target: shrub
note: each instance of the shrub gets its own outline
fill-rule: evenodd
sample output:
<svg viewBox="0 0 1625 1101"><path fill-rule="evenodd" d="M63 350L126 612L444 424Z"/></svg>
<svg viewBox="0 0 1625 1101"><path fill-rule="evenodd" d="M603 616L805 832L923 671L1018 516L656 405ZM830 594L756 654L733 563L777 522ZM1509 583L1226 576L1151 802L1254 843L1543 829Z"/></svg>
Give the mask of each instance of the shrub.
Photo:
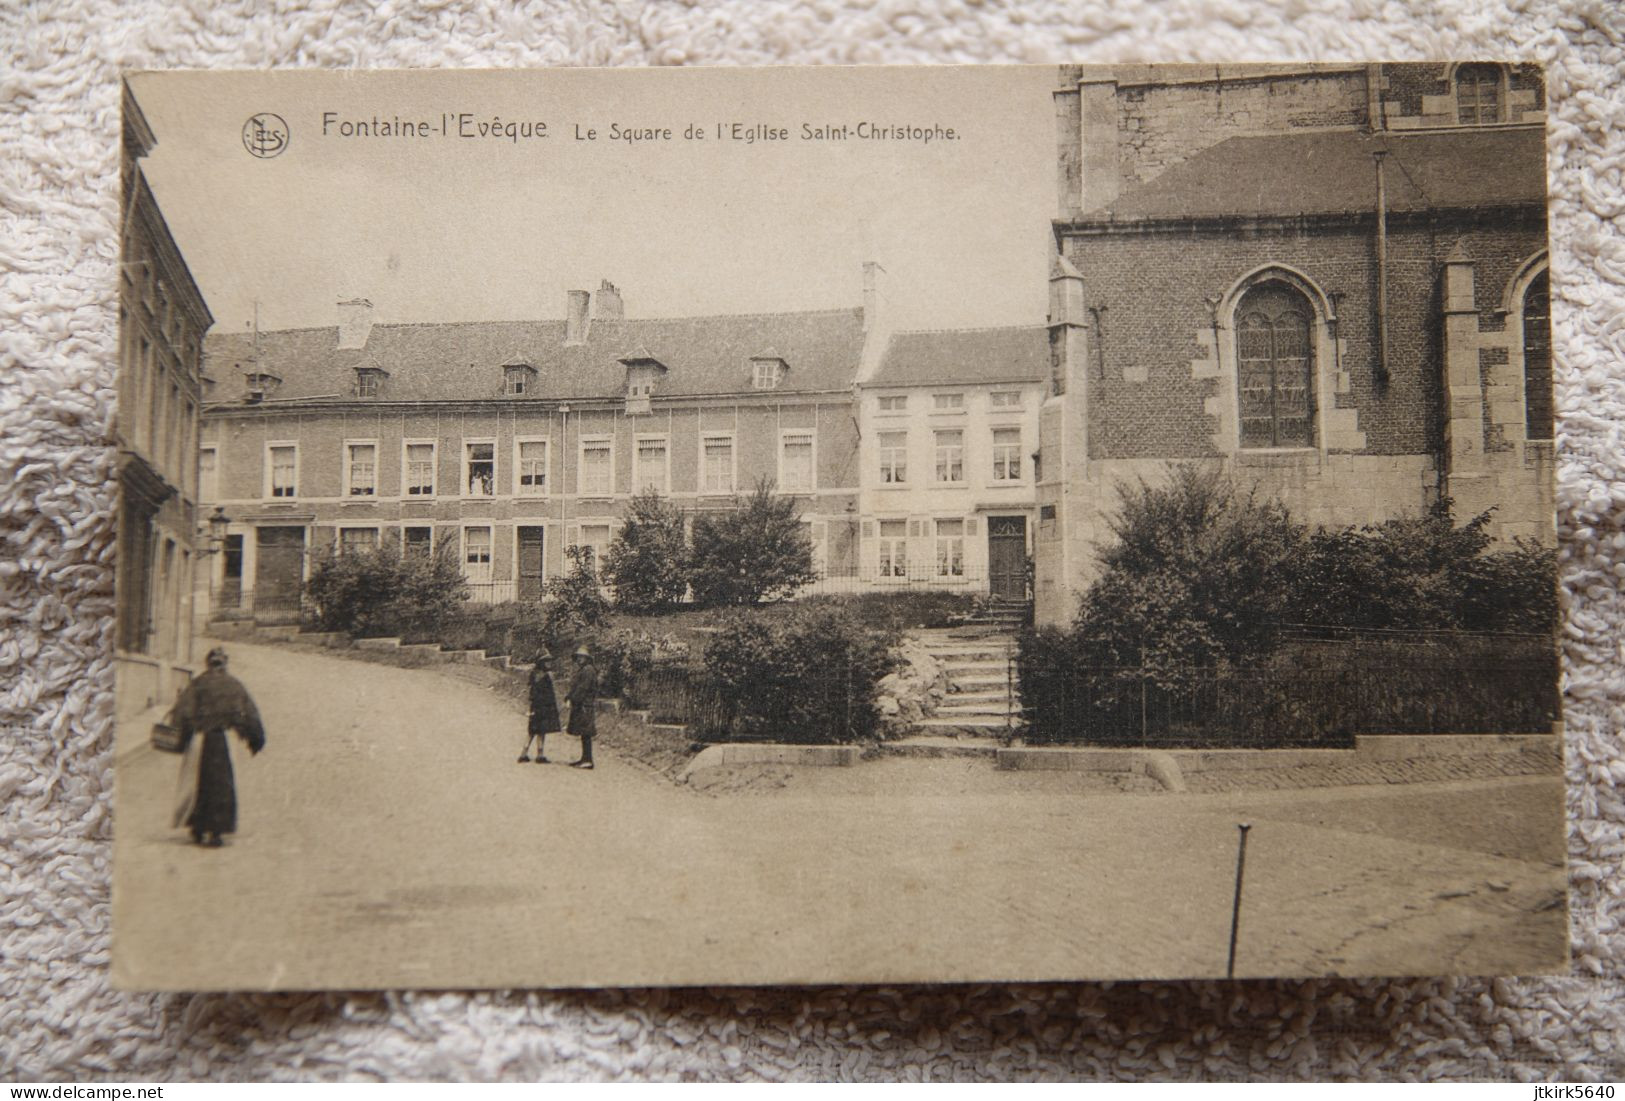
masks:
<svg viewBox="0 0 1625 1101"><path fill-rule="evenodd" d="M687 572L688 551L683 515L679 509L651 490L638 495L630 503L624 523L608 551L603 564L603 577L613 592L617 606L636 612L658 610L681 601L688 587Z"/></svg>
<svg viewBox="0 0 1625 1101"><path fill-rule="evenodd" d="M1307 531L1278 506L1237 492L1218 474L1183 465L1161 486L1126 487L1109 544L1099 551L1104 572L1085 595L1071 631L1028 632L1021 642L1019 666L1029 739L1098 743L1325 745L1358 733L1508 732L1544 729L1559 713L1552 632L1557 618L1555 553L1532 543L1491 552L1486 513L1458 526L1447 500L1420 516L1401 517L1360 528ZM1293 623L1317 628L1300 634L1331 640L1312 643L1280 629Z"/></svg>
<svg viewBox="0 0 1625 1101"><path fill-rule="evenodd" d="M355 637L418 636L431 635L463 606L469 595L449 541L433 556L403 555L395 543L387 543L370 552L328 553L318 560L304 588L320 630L345 632Z"/></svg>
<svg viewBox="0 0 1625 1101"><path fill-rule="evenodd" d="M692 689L714 704L696 732L706 738L765 740L812 744L841 744L872 738L877 732L876 685L894 666L890 651L896 636L868 629L851 617L834 611L812 609L771 617L745 612L731 615L708 645Z"/></svg>
<svg viewBox="0 0 1625 1101"><path fill-rule="evenodd" d="M1163 683L1176 684L1185 669L1222 661L1242 661L1268 651L1286 603L1282 581L1303 540L1303 531L1280 504L1237 492L1220 472L1186 464L1173 467L1166 485L1119 486L1122 507L1109 526L1114 540L1099 550L1103 573L1082 600L1075 626L1084 654L1093 665L1147 665Z"/></svg>
<svg viewBox="0 0 1625 1101"><path fill-rule="evenodd" d="M690 581L696 603L708 605L743 605L787 597L818 577L813 566L812 547L792 498L774 495L771 484L764 479L742 505L727 513L701 515L695 520L690 561Z"/></svg>
<svg viewBox="0 0 1625 1101"><path fill-rule="evenodd" d="M1491 514L1487 511L1459 526L1454 522L1450 500L1444 499L1422 516L1394 518L1376 525L1309 534L1291 572L1288 616L1295 622L1344 628L1441 629L1549 634L1557 627L1556 551L1522 540L1511 550L1491 551L1487 529Z"/></svg>

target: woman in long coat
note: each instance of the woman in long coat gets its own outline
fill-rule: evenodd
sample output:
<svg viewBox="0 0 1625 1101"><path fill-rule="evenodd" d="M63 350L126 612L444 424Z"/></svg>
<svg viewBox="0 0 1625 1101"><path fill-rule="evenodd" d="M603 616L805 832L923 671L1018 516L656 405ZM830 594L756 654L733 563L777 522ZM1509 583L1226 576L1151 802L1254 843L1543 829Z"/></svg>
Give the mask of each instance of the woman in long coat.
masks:
<svg viewBox="0 0 1625 1101"><path fill-rule="evenodd" d="M535 741L537 748L535 762L548 763L545 753L545 738L548 733L559 731L561 727L555 689L550 670L551 655L544 649L538 654L529 676L529 704L528 737L518 761L522 763L528 762L531 742Z"/></svg>
<svg viewBox="0 0 1625 1101"><path fill-rule="evenodd" d="M236 831L237 807L233 770L225 732L235 729L255 755L265 747L265 733L256 707L244 686L226 672L227 654L217 647L206 658L207 670L189 684L175 705L172 722L179 734L183 756L179 798L173 825L189 828L194 842L211 848L223 845L223 835ZM201 736L198 746L193 744L196 736Z"/></svg>

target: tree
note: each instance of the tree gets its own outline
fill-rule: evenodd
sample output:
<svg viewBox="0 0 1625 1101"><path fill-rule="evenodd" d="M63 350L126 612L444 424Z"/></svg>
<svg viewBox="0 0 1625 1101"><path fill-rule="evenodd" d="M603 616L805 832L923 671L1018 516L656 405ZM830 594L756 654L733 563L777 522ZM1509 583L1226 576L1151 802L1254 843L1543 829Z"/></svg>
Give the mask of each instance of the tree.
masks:
<svg viewBox="0 0 1625 1101"><path fill-rule="evenodd" d="M689 575L696 603L708 605L740 605L787 597L818 577L813 564L811 543L792 498L775 495L771 481L763 478L749 498L729 513L700 515L694 525Z"/></svg>
<svg viewBox="0 0 1625 1101"><path fill-rule="evenodd" d="M609 608L600 586L591 546L568 546L565 553L570 565L566 573L547 582L545 592L548 602L546 606L546 631L550 646L563 646L566 640L577 638L590 630L601 627L607 620Z"/></svg>
<svg viewBox="0 0 1625 1101"><path fill-rule="evenodd" d="M649 489L633 499L623 525L607 553L602 567L604 579L610 587L619 606L637 612L657 610L681 601L688 586L687 571L688 551L682 511Z"/></svg>

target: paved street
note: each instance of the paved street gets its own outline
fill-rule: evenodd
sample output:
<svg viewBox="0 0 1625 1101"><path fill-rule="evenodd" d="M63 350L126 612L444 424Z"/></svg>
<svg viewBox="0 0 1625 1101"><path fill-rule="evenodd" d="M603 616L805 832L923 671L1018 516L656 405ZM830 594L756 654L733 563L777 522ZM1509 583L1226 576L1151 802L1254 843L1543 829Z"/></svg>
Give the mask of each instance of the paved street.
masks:
<svg viewBox="0 0 1625 1101"><path fill-rule="evenodd" d="M167 823L177 758L121 743L115 853L115 976L121 985L159 989L537 985L1211 976L1224 974L1238 821L1252 821L1237 974L1524 972L1563 966L1560 776L1398 786L1182 795L1099 795L1018 788L1013 774L969 771L955 795L913 788L909 761L869 762L818 789L700 796L603 751L596 772L515 763L524 721L511 700L452 676L233 642L231 667L260 702L270 745L254 760L235 742L241 828L223 851L197 849ZM558 735L551 756L572 760L577 742Z"/></svg>

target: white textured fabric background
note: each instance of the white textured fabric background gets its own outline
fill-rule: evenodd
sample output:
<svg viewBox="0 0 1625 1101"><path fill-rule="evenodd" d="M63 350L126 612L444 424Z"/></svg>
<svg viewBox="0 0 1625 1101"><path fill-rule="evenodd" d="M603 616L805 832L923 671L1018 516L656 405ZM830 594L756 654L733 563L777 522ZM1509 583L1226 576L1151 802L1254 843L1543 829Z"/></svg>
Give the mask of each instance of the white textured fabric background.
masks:
<svg viewBox="0 0 1625 1101"><path fill-rule="evenodd" d="M1400 3L1375 0L1034 2L737 0L720 4L551 0L521 6L445 1L415 12L398 3L13 3L0 13L0 727L0 1079L679 1078L1617 1078L1625 1074L1625 912L1616 864L1625 847L1618 728L1625 688L1618 581L1625 573L1625 439L1625 239L1625 6L1608 0ZM1559 502L1568 600L1568 761L1574 974L1541 980L1154 984L376 995L132 996L108 987L113 454L105 446L113 401L119 73L123 68L1013 62L1415 58L1516 55L1548 65L1555 309L1562 425Z"/></svg>

